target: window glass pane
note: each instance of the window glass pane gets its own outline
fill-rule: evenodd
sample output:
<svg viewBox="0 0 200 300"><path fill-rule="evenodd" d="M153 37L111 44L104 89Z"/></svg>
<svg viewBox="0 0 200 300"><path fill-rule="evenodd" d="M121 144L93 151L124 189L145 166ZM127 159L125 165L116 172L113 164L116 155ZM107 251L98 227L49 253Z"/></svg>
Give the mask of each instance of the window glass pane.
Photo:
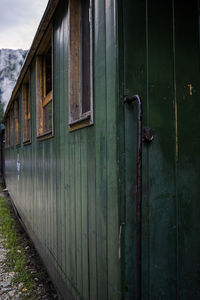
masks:
<svg viewBox="0 0 200 300"><path fill-rule="evenodd" d="M52 89L52 61L51 48L50 48L46 56L45 55L46 61L46 96Z"/></svg>
<svg viewBox="0 0 200 300"><path fill-rule="evenodd" d="M27 117L30 110L30 106L29 91L29 84L30 83L26 84L26 102L25 100L26 104L25 107L26 105L26 113Z"/></svg>
<svg viewBox="0 0 200 300"><path fill-rule="evenodd" d="M11 124L10 129L10 145L13 146L14 144L14 140L13 142L14 137L14 133L13 130L14 132L13 119L13 109L12 107L10 114L10 120Z"/></svg>
<svg viewBox="0 0 200 300"><path fill-rule="evenodd" d="M42 137L47 134L46 138L50 138L50 134L53 130L52 110L53 106L53 81L52 76L53 76L52 72L53 68L52 63L52 52L53 47L52 42L52 24L50 24L46 34L44 38L44 42L42 41L40 46L38 50L36 61L36 110L37 132L37 136L38 138ZM29 128L30 133L30 123L28 120ZM28 111L31 111L29 107ZM30 112L28 114L30 117Z"/></svg>
<svg viewBox="0 0 200 300"><path fill-rule="evenodd" d="M84 113L90 110L90 34L89 13L89 0L84 0L86 1L81 1L81 15L82 13L81 20L81 26L82 30L81 35L82 65L81 79L82 83L82 113Z"/></svg>
<svg viewBox="0 0 200 300"><path fill-rule="evenodd" d="M44 108L44 130L47 131L51 131L52 129L52 101L48 103Z"/></svg>
<svg viewBox="0 0 200 300"><path fill-rule="evenodd" d="M23 142L29 142L31 138L31 124L30 103L30 80L28 79L23 85Z"/></svg>
<svg viewBox="0 0 200 300"><path fill-rule="evenodd" d="M15 134L16 138L15 136L16 142L15 140L16 144L18 144L20 143L20 135L19 120L19 102L18 98L15 102Z"/></svg>
<svg viewBox="0 0 200 300"><path fill-rule="evenodd" d="M69 5L70 12L69 23L69 61L68 80L69 102L69 119L70 131L76 130L93 124L93 101L92 97L93 93L92 88L92 20L91 15L92 8L90 5L90 0L75 0L77 1L70 0Z"/></svg>
<svg viewBox="0 0 200 300"><path fill-rule="evenodd" d="M28 119L28 132L27 130L28 140L32 139L31 138L31 119Z"/></svg>

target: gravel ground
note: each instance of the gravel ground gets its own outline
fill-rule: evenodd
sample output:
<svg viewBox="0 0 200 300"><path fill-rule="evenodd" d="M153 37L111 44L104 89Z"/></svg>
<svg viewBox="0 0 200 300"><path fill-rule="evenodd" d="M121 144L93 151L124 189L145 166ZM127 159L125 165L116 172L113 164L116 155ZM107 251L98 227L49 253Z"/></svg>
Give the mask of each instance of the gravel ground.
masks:
<svg viewBox="0 0 200 300"><path fill-rule="evenodd" d="M20 235L20 243L23 247L25 251L27 260L27 264L26 269L30 271L33 275L36 285L36 287L32 293L32 294L27 290L23 283L14 284L12 281L15 275L15 272L10 272L6 264L6 256L9 250L5 248L5 239L1 233L0 236L0 300L14 300L20 299L35 300L44 299L48 300L59 299L59 298L50 279L44 266L42 263L40 258L31 241L28 237L20 223L16 217L12 208L10 206L12 216L17 224L17 230Z"/></svg>

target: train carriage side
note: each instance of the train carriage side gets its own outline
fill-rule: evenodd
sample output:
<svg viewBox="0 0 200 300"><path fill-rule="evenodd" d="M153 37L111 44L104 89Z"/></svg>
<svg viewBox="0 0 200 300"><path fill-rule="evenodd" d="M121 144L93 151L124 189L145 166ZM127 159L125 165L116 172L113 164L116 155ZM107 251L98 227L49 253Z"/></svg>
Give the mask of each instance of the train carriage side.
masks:
<svg viewBox="0 0 200 300"><path fill-rule="evenodd" d="M199 217L200 211L198 185L200 173L199 150L200 143L199 138L199 0L190 1L110 0L69 0L50 0L4 116L6 141L5 158L6 183L14 203L64 299L127 299L199 299L200 249L199 237L200 229Z"/></svg>
<svg viewBox="0 0 200 300"><path fill-rule="evenodd" d="M44 261L57 287L64 299L121 299L119 247L118 239L119 227L118 205L119 201L118 186L117 132L117 81L116 62L117 58L116 7L114 1L59 1L55 0L49 3L13 93L4 118L6 126L5 164L6 172L6 184L12 199L28 231ZM89 34L84 45L81 40L85 33ZM84 81L91 92L88 97L88 89L83 90Z"/></svg>

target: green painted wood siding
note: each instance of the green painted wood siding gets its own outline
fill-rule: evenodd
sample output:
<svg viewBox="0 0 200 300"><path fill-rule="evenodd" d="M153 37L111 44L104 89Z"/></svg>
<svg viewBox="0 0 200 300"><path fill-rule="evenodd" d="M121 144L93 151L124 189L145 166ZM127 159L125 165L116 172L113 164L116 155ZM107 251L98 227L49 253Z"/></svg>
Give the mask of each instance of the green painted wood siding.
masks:
<svg viewBox="0 0 200 300"><path fill-rule="evenodd" d="M94 126L89 127L69 133L68 124L68 59L69 25L67 1L61 0L53 17L54 56L54 137L45 141L36 141L36 80L35 59L31 65L31 92L32 144L6 149L6 180L9 191L34 241L65 299L115 300L120 299L133 300L136 294L136 220L135 203L137 119L137 110L135 105L124 105L124 96L138 94L143 98L143 125L154 128L154 141L149 145L143 145L143 178L142 258L142 299L173 299L200 299L199 281L200 225L199 219L200 211L198 181L200 175L199 146L199 115L199 9L197 0L188 1L128 0L119 1L111 0L93 0L94 37ZM22 109L20 101L20 114Z"/></svg>
<svg viewBox="0 0 200 300"><path fill-rule="evenodd" d="M39 250L50 270L56 271L54 280L67 299L111 299L115 300L121 298L120 289L120 263L118 257L118 234L119 230L118 205L119 200L118 189L117 128L117 81L116 62L117 58L116 11L115 1L95 0L94 5L94 115L95 120L93 126L69 133L68 126L68 16L67 1L61 1L53 18L54 46L54 137L44 141L36 141L36 101L35 60L31 65L31 105L32 127L32 143L6 150L6 181L10 194ZM70 297L61 285L62 278L71 294ZM20 163L20 172L16 169L17 159Z"/></svg>
<svg viewBox="0 0 200 300"><path fill-rule="evenodd" d="M149 126L154 129L154 141L149 145L143 145L143 182L142 267L142 299L196 299L200 299L199 279L200 269L200 226L199 217L200 213L199 190L200 165L199 152L200 148L199 129L200 120L199 107L200 87L199 80L200 76L199 67L199 14L198 1L157 1L125 0L122 5L123 13L123 32L122 45L124 52L124 83L122 95L129 95L140 94L143 100L144 116L144 126ZM136 147L136 128L137 112L136 105L125 107L125 160L126 232L126 279L125 283L126 299L133 300L136 292L136 282L135 269L136 263L135 242L136 238L135 227L135 200L134 185L136 181L135 175Z"/></svg>

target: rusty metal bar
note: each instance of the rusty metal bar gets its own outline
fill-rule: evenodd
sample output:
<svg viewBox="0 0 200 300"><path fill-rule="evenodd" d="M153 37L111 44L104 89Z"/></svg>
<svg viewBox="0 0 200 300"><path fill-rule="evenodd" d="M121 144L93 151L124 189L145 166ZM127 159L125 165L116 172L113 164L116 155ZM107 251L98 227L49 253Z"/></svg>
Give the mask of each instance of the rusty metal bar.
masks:
<svg viewBox="0 0 200 300"><path fill-rule="evenodd" d="M130 97L126 97L124 102L130 104L133 102L137 102L138 106L137 127L137 170L136 191L136 300L141 300L142 296L142 141L143 137L142 122L142 100L140 96L139 95L135 95Z"/></svg>

